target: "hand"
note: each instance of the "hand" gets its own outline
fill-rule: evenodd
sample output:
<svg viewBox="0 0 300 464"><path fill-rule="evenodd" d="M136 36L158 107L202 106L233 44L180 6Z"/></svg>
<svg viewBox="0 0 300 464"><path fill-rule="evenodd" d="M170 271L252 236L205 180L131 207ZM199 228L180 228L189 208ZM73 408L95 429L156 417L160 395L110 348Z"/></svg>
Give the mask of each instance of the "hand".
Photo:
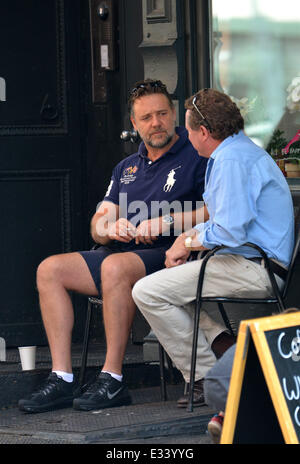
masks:
<svg viewBox="0 0 300 464"><path fill-rule="evenodd" d="M168 268L177 266L186 263L190 255L190 250L185 247L185 242L186 236L185 234L181 234L175 241L170 249L167 250L166 255L165 266Z"/></svg>
<svg viewBox="0 0 300 464"><path fill-rule="evenodd" d="M162 218L158 217L157 218L145 220L140 223L136 230L135 240L136 244L142 243L152 245L153 243L161 233L161 219Z"/></svg>
<svg viewBox="0 0 300 464"><path fill-rule="evenodd" d="M121 218L109 226L108 235L109 239L114 240L116 240L125 243L129 243L135 237L136 233L136 229L134 225L130 223L127 219L123 218Z"/></svg>

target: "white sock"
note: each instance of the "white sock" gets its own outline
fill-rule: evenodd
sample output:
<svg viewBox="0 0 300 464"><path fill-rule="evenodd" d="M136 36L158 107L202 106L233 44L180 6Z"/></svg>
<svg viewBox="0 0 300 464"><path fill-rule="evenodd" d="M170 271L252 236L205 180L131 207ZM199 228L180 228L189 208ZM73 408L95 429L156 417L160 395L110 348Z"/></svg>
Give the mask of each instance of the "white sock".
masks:
<svg viewBox="0 0 300 464"><path fill-rule="evenodd" d="M101 372L108 373L114 378L120 382L122 382L123 376L124 375L119 375L111 372L109 371L105 371L101 370L103 371Z"/></svg>
<svg viewBox="0 0 300 464"><path fill-rule="evenodd" d="M69 383L73 382L74 375L72 374L74 373L69 373L62 371L54 370L56 371L51 371L57 374L57 376L61 378L65 381Z"/></svg>

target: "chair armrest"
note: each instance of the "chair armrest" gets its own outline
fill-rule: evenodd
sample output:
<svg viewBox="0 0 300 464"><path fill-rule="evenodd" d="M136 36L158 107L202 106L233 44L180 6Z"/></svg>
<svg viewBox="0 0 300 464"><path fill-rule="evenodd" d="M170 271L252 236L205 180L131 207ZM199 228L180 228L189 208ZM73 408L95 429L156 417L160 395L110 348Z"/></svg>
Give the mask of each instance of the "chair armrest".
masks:
<svg viewBox="0 0 300 464"><path fill-rule="evenodd" d="M279 289L273 272L270 266L270 260L262 248L255 244L250 242L247 242L242 245L256 249L260 254L263 259L264 259L266 268L272 287L276 294L277 298L281 299ZM201 298L204 278L205 271L206 265L208 261L211 257L215 255L215 253L223 249L232 248L232 247L224 245L220 245L213 248L212 250L208 251L204 258L203 257L202 264L200 270L197 289L197 302Z"/></svg>

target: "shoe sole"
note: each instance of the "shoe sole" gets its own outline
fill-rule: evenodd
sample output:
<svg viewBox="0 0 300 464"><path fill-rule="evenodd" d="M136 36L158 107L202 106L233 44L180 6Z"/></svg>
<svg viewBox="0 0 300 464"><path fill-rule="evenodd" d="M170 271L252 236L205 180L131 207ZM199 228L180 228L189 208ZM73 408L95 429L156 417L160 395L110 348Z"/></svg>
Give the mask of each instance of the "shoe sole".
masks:
<svg viewBox="0 0 300 464"><path fill-rule="evenodd" d="M206 406L206 403L204 402L200 403L193 403L193 408L197 407L201 407ZM188 406L188 402L184 404L178 404L177 402L177 407L180 408L187 408Z"/></svg>
<svg viewBox="0 0 300 464"><path fill-rule="evenodd" d="M71 407L74 400L74 397L69 397L71 398L66 398L62 401L55 401L41 406L40 404L39 406L29 405L24 404L20 401L18 405L20 411L28 413L40 413L55 410L57 409Z"/></svg>
<svg viewBox="0 0 300 464"><path fill-rule="evenodd" d="M208 426L208 432L214 444L219 444L220 442L222 430L222 427L219 425L213 423L209 423Z"/></svg>
<svg viewBox="0 0 300 464"><path fill-rule="evenodd" d="M107 400L107 402L89 404L85 404L80 401L80 399L75 399L73 402L73 408L76 410L87 411L105 409L103 408L108 408L120 406L124 406L132 404L132 400L130 397L126 397L122 399L111 400Z"/></svg>

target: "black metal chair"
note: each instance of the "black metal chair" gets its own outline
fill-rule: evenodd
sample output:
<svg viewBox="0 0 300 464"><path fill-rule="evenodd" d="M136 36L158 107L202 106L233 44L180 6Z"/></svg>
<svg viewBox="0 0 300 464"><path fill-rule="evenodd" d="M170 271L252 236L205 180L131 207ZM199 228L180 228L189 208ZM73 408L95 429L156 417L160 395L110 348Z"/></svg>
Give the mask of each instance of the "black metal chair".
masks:
<svg viewBox="0 0 300 464"><path fill-rule="evenodd" d="M85 327L84 334L83 342L83 346L81 360L81 365L79 377L79 386L81 390L84 385L85 377L87 362L88 350L89 346L90 336L91 320L93 307L102 306L102 299L95 297L88 297L87 311Z"/></svg>
<svg viewBox="0 0 300 464"><path fill-rule="evenodd" d="M83 389L84 385L87 362L88 351L90 338L90 331L91 323L92 311L94 307L98 307L102 305L102 299L97 297L93 297L89 296L88 299L87 312L84 335L83 344L80 373L79 376L79 385L80 389ZM161 397L162 401L167 401L166 381L165 368L166 363L167 363L172 383L174 382L172 362L160 343L157 341L158 345L159 355L160 381Z"/></svg>
<svg viewBox="0 0 300 464"><path fill-rule="evenodd" d="M264 251L258 245L251 243L245 243L245 245L256 249L264 260L266 269L273 289L273 296L265 298L232 298L220 296L218 297L206 297L202 295L203 282L205 275L205 271L208 260L218 251L228 247L223 245L218 246L206 253L203 259L199 275L197 290L195 312L192 350L190 379L189 398L187 409L189 412L193 412L193 392L195 380L195 371L196 363L198 334L200 314L201 307L203 302L217 303L221 315L226 326L231 333L234 334L226 312L224 308L224 303L267 304L276 304L279 313L286 309L284 304L293 274L296 258L298 254L300 246L300 228L296 219L297 230L295 240L294 247L290 264L286 274L284 287L279 290L273 271L274 263L269 259Z"/></svg>

